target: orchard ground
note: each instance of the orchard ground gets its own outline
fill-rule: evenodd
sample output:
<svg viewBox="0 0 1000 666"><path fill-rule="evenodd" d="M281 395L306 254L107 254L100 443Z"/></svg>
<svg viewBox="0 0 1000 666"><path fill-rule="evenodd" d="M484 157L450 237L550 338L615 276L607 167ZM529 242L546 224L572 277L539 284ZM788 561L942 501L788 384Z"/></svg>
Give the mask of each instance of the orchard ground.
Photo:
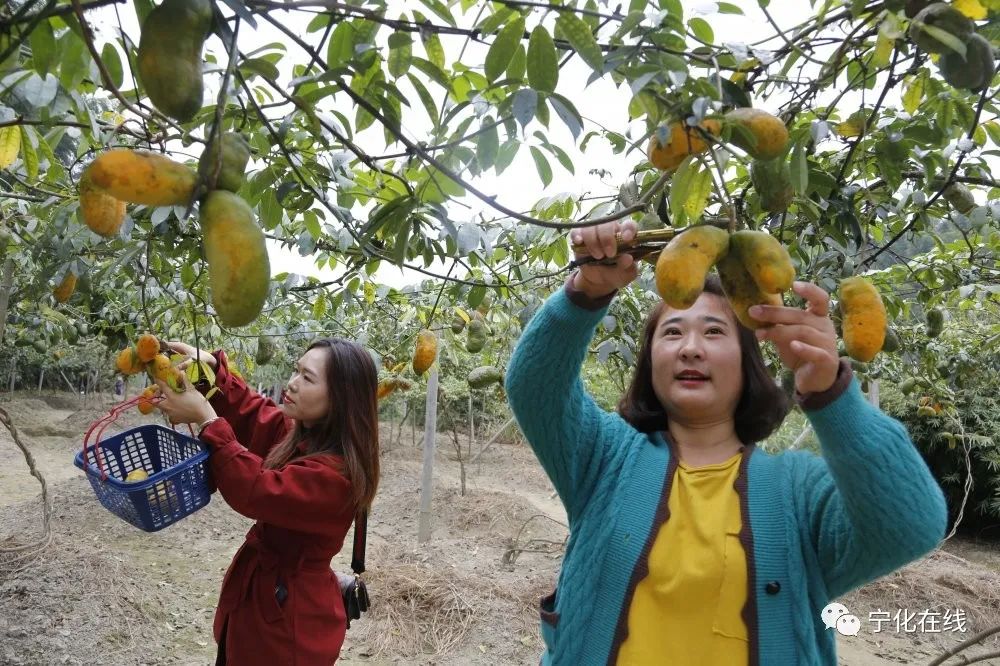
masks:
<svg viewBox="0 0 1000 666"><path fill-rule="evenodd" d="M431 542L418 546L417 533L422 455L420 434L383 421L383 480L370 523L368 562L374 608L349 630L340 664L536 664L541 650L536 603L554 585L566 531L563 511L538 463L514 431L466 469L466 495L460 494L461 473L451 432L438 433ZM0 553L0 665L74 664L112 666L139 664L213 665L212 615L223 573L250 523L215 496L207 508L156 534L145 534L118 519L98 505L88 482L71 462L87 426L111 407L111 399L33 392L16 393L0 403L9 413L47 481L53 504L51 544L36 557L17 562ZM859 636L839 636L840 665L863 666L926 662L980 630L1000 623L1000 543L955 538L934 554L839 600L862 621ZM40 531L40 487L6 429L0 428L0 546L30 542ZM942 619L951 612L951 625L926 624L922 633L888 621L877 634L873 617L892 618L900 611ZM116 424L123 429L151 419L132 411ZM349 570L350 540L333 564L342 571ZM996 636L966 655L1000 650ZM964 612L966 632L955 631L954 611ZM977 663L1000 664L998 659Z"/></svg>

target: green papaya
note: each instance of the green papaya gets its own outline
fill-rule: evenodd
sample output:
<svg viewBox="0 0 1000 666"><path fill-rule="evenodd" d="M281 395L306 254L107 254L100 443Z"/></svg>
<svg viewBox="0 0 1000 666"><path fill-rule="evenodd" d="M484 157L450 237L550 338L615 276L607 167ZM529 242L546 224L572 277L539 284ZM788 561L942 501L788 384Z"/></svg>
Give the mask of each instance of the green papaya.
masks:
<svg viewBox="0 0 1000 666"><path fill-rule="evenodd" d="M908 395L912 393L916 387L917 381L913 378L908 378L899 384L898 388L903 395Z"/></svg>
<svg viewBox="0 0 1000 666"><path fill-rule="evenodd" d="M246 325L256 319L263 307L270 285L270 265L264 235L255 220L252 210L242 198L228 191L218 190L209 193L202 203L200 209L205 255L208 265L212 302L222 323L230 327Z"/></svg>
<svg viewBox="0 0 1000 666"><path fill-rule="evenodd" d="M970 189L962 183L954 182L946 187L942 193L947 202L960 213L965 214L969 213L976 205L974 197Z"/></svg>
<svg viewBox="0 0 1000 666"><path fill-rule="evenodd" d="M43 354L47 353L48 349L48 344L43 340L39 339L34 341L32 345L36 352Z"/></svg>
<svg viewBox="0 0 1000 666"><path fill-rule="evenodd" d="M181 122L189 121L202 108L204 87L202 76L202 49L213 23L213 0L165 0L149 13L142 25L137 57L139 76L147 95L157 109L166 115Z"/></svg>
<svg viewBox="0 0 1000 666"><path fill-rule="evenodd" d="M454 318L451 324L451 329L454 334L459 334L465 329L466 323L465 319L460 315L456 313Z"/></svg>
<svg viewBox="0 0 1000 666"><path fill-rule="evenodd" d="M948 84L956 88L977 91L986 87L992 80L995 68L993 49L988 40L977 34L972 34L966 38L965 43L968 52L964 58L958 52L950 51L942 54L937 63L942 76Z"/></svg>
<svg viewBox="0 0 1000 666"><path fill-rule="evenodd" d="M492 292L486 292L486 293L476 308L476 309L480 314L485 315L487 314L492 306L493 302L493 297Z"/></svg>
<svg viewBox="0 0 1000 666"><path fill-rule="evenodd" d="M936 2L922 9L911 21L908 33L910 40L920 48L930 53L955 53L951 46L940 40L933 34L937 31L942 31L955 37L962 42L966 42L968 37L974 33L975 27L974 23L957 9L943 2Z"/></svg>
<svg viewBox="0 0 1000 666"><path fill-rule="evenodd" d="M257 350L255 360L258 365L265 365L270 362L273 357L275 349L273 339L269 336L259 336Z"/></svg>
<svg viewBox="0 0 1000 666"><path fill-rule="evenodd" d="M882 351L888 353L893 353L899 350L900 346L900 341L897 334L893 328L887 325L885 329L884 342L883 341Z"/></svg>
<svg viewBox="0 0 1000 666"><path fill-rule="evenodd" d="M210 188L214 176L215 189L237 192L244 182L246 167L250 157L250 148L245 138L237 132L228 132L214 138L206 147L200 158L199 171L207 177Z"/></svg>
<svg viewBox="0 0 1000 666"><path fill-rule="evenodd" d="M495 383L503 383L503 374L501 370L495 367L489 366L482 366L474 369L468 376L468 383L471 388L476 389L480 389L485 388Z"/></svg>
<svg viewBox="0 0 1000 666"><path fill-rule="evenodd" d="M940 309L934 308L926 312L926 333L929 338L937 338L943 330L944 317L943 313Z"/></svg>
<svg viewBox="0 0 1000 666"><path fill-rule="evenodd" d="M481 351L485 345L487 338L487 330L484 322L478 319L473 319L469 324L467 331L467 335L466 350L471 353L477 353Z"/></svg>
<svg viewBox="0 0 1000 666"><path fill-rule="evenodd" d="M790 204L794 195L791 180L790 170L788 162L782 158L768 160L754 159L750 171L751 182L759 197L761 208L765 211L772 213L784 212Z"/></svg>

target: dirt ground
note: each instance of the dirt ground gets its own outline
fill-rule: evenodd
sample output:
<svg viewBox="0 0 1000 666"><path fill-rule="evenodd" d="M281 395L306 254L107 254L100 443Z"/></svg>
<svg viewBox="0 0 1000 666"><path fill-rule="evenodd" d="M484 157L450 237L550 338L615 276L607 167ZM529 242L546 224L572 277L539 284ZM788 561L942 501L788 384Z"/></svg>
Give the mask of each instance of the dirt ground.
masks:
<svg viewBox="0 0 1000 666"><path fill-rule="evenodd" d="M110 666L176 664L207 666L215 663L211 622L221 578L251 522L232 512L220 498L174 526L150 535L134 528L102 509L72 458L89 423L110 408L109 400L27 392L0 400L0 406L8 411L46 480L52 500L52 541L38 556L16 559L0 554L0 664L14 666L66 664ZM375 608L349 630L340 664L536 665L541 648L536 599L551 589L557 575L566 528L563 510L530 450L514 441L495 445L467 470L467 494L460 494L460 469L450 435L438 435L431 541L417 544L422 453L408 430L394 443L395 430L383 427L383 479L370 522L367 577ZM1000 545L953 539L940 551L839 601L862 620L858 636L838 636L841 666L925 663L981 630L1000 623ZM29 543L40 534L40 487L6 429L0 428L0 546ZM966 630L898 631L891 618L900 610L937 617L964 611ZM151 419L132 412L115 424L120 430ZM349 546L333 563L341 571L349 571ZM996 637L966 655L1000 650ZM889 618L877 634L872 617ZM976 663L1000 665L1000 658Z"/></svg>

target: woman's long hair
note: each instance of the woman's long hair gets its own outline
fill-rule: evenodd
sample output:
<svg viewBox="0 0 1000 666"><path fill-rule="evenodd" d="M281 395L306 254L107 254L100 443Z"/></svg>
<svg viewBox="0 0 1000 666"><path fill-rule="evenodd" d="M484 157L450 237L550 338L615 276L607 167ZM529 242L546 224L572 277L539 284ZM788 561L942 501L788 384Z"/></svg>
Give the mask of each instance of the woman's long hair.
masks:
<svg viewBox="0 0 1000 666"><path fill-rule="evenodd" d="M371 356L364 348L350 341L338 338L327 338L313 342L306 351L321 347L327 351L327 359L325 377L330 399L327 416L318 424L310 428L297 421L294 428L285 439L271 450L265 460L265 467L272 469L282 467L294 458L335 454L342 455L344 460L344 471L351 483L353 498L359 510L368 509L374 499L379 479L379 446L377 394L377 370ZM299 454L297 448L304 442L306 446L305 453Z"/></svg>
<svg viewBox="0 0 1000 666"><path fill-rule="evenodd" d="M743 389L734 414L736 436L745 444L754 443L765 439L779 427L790 408L789 399L767 370L755 333L738 322L734 316L737 326L741 357ZM627 391L618 404L618 412L628 422L642 432L667 431L669 418L653 389L651 350L656 327L667 305L661 301L649 314L645 323L637 365ZM704 293L712 294L727 303L719 278L714 274L709 274L705 282Z"/></svg>

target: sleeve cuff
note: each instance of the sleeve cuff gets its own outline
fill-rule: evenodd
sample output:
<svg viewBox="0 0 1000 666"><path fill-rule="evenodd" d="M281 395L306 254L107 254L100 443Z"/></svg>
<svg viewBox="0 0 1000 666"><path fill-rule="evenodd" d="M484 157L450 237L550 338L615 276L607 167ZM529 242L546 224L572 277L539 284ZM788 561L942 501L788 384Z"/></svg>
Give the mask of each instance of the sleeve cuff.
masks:
<svg viewBox="0 0 1000 666"><path fill-rule="evenodd" d="M837 377L831 387L824 391L802 394L797 391L795 393L795 401L803 410L808 411L821 409L829 405L842 395L850 385L853 378L853 371L848 359L841 357Z"/></svg>
<svg viewBox="0 0 1000 666"><path fill-rule="evenodd" d="M597 298L593 298L587 295L583 292L575 287L574 280L576 273L572 273L566 282L564 289L570 302L583 309L591 311L597 311L606 308L611 302L617 294L616 290L605 296Z"/></svg>

